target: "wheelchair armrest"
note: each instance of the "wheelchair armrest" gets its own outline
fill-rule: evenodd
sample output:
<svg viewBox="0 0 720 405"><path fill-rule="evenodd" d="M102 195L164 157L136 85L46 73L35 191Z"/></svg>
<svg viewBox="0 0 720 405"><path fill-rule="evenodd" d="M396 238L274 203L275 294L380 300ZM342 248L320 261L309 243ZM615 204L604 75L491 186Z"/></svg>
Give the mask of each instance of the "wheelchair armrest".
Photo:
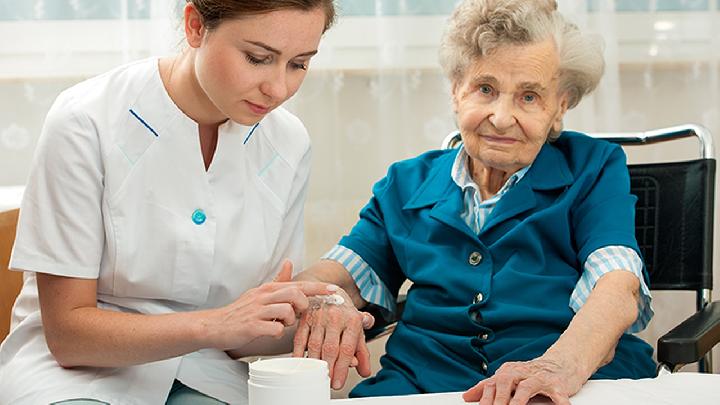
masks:
<svg viewBox="0 0 720 405"><path fill-rule="evenodd" d="M383 311L381 307L371 304L370 304L361 310L368 312L374 316L375 322L373 328L365 331L365 340L368 342L378 339L393 332L397 324L397 321L401 318L406 299L406 295L399 295L396 303L397 309L389 320L387 316L387 311Z"/></svg>
<svg viewBox="0 0 720 405"><path fill-rule="evenodd" d="M672 371L682 365L697 362L720 341L720 300L711 303L701 310L697 312L667 333L658 339L658 350L657 355L659 363L668 365Z"/></svg>

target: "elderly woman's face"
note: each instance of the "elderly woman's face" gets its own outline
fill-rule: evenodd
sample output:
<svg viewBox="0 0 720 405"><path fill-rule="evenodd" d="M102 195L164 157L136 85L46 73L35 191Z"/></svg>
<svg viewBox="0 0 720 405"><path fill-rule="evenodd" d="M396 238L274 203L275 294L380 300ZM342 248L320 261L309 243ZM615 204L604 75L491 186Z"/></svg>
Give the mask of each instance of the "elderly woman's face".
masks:
<svg viewBox="0 0 720 405"><path fill-rule="evenodd" d="M551 39L537 44L516 46L512 45L500 47L489 55L481 57L476 63L467 69L464 78L453 85L453 102L465 148L475 165L479 164L485 167L512 173L533 162L552 129L559 131L567 103L566 98L559 94L558 72L559 60L555 44Z"/></svg>

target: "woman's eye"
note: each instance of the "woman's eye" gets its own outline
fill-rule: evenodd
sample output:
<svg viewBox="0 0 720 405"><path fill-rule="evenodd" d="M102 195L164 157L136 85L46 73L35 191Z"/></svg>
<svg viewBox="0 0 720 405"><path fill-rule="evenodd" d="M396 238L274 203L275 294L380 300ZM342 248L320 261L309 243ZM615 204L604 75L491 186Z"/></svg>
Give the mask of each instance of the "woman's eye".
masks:
<svg viewBox="0 0 720 405"><path fill-rule="evenodd" d="M308 68L308 67L307 63L303 63L291 62L290 66L291 66L292 69L299 70L307 70Z"/></svg>
<svg viewBox="0 0 720 405"><path fill-rule="evenodd" d="M268 57L260 58L248 53L247 55L246 53L246 58L249 63L255 65L265 64L269 64L270 63L272 58Z"/></svg>
<svg viewBox="0 0 720 405"><path fill-rule="evenodd" d="M487 95L492 94L492 87L491 87L487 85L481 85L479 89L482 94L486 94Z"/></svg>
<svg viewBox="0 0 720 405"><path fill-rule="evenodd" d="M523 95L523 101L528 104L535 103L537 100L537 95L530 93L526 93L528 94Z"/></svg>

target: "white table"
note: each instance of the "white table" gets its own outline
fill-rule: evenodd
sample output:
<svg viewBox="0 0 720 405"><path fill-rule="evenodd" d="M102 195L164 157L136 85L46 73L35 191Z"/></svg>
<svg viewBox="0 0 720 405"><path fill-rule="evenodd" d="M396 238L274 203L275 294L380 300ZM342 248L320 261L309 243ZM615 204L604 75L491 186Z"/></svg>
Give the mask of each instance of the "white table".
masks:
<svg viewBox="0 0 720 405"><path fill-rule="evenodd" d="M684 373L677 373L670 375L662 375L654 379L632 380L599 380L589 381L578 394L571 399L572 405L641 405L645 404L660 405L686 405L702 404L713 405L720 404L720 375L714 374ZM443 394L429 394L394 397L383 397L352 399L332 400L331 405L465 405L460 393L445 393ZM533 399L531 405L552 404L550 400L541 400Z"/></svg>

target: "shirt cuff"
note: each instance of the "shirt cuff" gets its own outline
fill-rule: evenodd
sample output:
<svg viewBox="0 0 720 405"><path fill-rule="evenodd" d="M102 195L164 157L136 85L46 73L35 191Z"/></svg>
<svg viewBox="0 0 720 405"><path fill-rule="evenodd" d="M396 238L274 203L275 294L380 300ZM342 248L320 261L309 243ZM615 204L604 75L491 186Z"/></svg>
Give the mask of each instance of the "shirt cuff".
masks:
<svg viewBox="0 0 720 405"><path fill-rule="evenodd" d="M356 253L353 250L341 245L336 245L331 250L321 257L321 259L333 260L343 265L350 274L360 291L361 297L368 302L377 305L388 313L383 316L391 315L396 312L396 303L395 298L385 284L371 267Z"/></svg>
<svg viewBox="0 0 720 405"><path fill-rule="evenodd" d="M624 246L607 246L596 250L589 255L584 265L584 270L580 279L571 295L569 306L576 312L583 306L600 277L613 270L624 270L632 273L640 280L640 298L638 304L638 316L634 323L627 329L626 333L636 333L642 331L653 317L654 313L651 302L652 297L642 273L643 267L642 261L636 251Z"/></svg>

